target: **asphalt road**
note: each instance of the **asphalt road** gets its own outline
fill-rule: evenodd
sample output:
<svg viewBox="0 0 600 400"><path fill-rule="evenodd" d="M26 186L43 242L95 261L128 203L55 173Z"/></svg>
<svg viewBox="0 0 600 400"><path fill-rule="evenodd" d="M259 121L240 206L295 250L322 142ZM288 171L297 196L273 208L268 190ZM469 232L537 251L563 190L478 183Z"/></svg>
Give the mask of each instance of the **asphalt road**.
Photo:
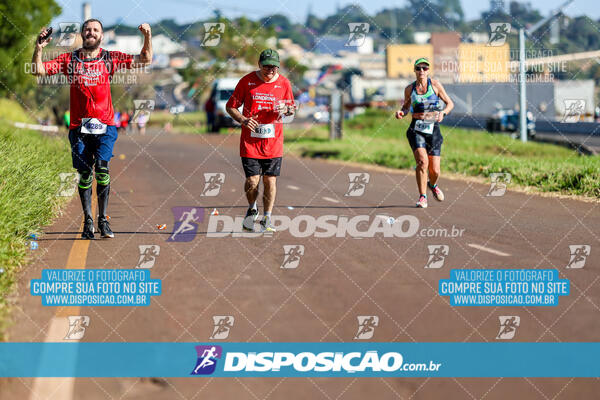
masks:
<svg viewBox="0 0 600 400"><path fill-rule="evenodd" d="M231 315L236 319L225 342L355 341L358 327L357 316L371 315L380 317L371 342L495 342L500 328L499 316L520 316L520 323L512 342L575 342L600 341L600 293L598 253L600 217L598 203L520 193L509 188L503 197L488 197L489 185L444 179L440 183L447 196L443 204L431 200L429 209L415 209L416 192L414 177L410 172L377 170L285 156L274 215L291 217L328 215L352 217L365 214L372 221L379 217L415 216L422 236L386 237L378 233L373 238L294 236L292 230L284 230L269 237L207 237L209 214L215 207L221 217L243 216L246 208L237 135L159 135L151 131L145 136L120 136L111 165L112 191L109 213L116 238L87 242L78 240L81 218L79 200L74 196L60 217L45 230L31 261L21 272L10 341L62 341L68 330L66 315L87 315L91 319L82 342L208 342L214 330L213 316ZM514 399L596 399L600 384L599 379L543 378L335 378L253 378L235 379L213 378L140 379L136 378L1 379L0 399L130 399L256 398L267 399ZM148 307L84 307L64 310L40 306L40 299L29 294L28 281L40 277L42 268L135 268L140 257L139 245L160 245L160 252L152 268L152 277L163 280L163 293ZM439 279L448 278L450 268L490 268L557 268L571 283L571 293L555 307L453 307L437 293ZM201 206L205 212L196 237L190 242L167 242L174 224L172 207ZM592 256L583 269L566 269L571 244L591 244ZM426 268L429 245L448 245L450 251L441 269ZM349 188L349 173L368 172L371 177L362 196L345 196ZM304 245L304 253L297 268L282 269L285 245ZM215 197L202 196L206 173L224 173L226 179ZM442 236L443 229L450 233L462 230L462 236ZM166 230L158 230L156 224L167 224Z"/></svg>

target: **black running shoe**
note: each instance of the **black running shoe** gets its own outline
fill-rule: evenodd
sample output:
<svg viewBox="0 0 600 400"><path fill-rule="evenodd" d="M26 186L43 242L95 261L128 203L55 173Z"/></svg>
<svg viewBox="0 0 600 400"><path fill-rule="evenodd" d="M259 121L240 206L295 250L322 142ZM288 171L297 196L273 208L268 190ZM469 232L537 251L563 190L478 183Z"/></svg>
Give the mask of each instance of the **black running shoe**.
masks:
<svg viewBox="0 0 600 400"><path fill-rule="evenodd" d="M82 235L81 233L81 238L84 239L94 239L94 226L93 219L89 218L85 220Z"/></svg>
<svg viewBox="0 0 600 400"><path fill-rule="evenodd" d="M102 239L103 238L113 238L114 234L111 229L108 220L104 219L99 219L98 222L98 227L100 231Z"/></svg>
<svg viewBox="0 0 600 400"><path fill-rule="evenodd" d="M255 221L259 218L258 210L254 208L249 208L244 219L243 224L243 230L253 232L254 230L254 225Z"/></svg>

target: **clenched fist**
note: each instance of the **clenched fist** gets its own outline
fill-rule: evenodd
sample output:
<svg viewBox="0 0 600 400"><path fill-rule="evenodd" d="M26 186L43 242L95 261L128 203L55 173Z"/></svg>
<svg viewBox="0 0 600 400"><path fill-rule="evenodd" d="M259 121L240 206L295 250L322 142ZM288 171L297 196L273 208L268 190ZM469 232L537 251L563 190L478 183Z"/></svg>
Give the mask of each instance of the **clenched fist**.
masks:
<svg viewBox="0 0 600 400"><path fill-rule="evenodd" d="M143 35L146 36L150 36L151 34L151 28L149 24L148 23L144 23L140 25L139 24L138 28Z"/></svg>

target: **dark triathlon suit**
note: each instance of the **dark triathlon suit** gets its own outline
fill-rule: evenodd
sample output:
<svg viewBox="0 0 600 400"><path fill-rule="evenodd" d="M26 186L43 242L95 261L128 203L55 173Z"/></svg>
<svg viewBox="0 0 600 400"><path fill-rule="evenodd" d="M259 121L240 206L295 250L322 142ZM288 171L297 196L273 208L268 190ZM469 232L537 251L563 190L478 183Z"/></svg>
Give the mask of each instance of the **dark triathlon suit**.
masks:
<svg viewBox="0 0 600 400"><path fill-rule="evenodd" d="M407 131L406 135L412 149L414 151L418 148L425 148L429 156L440 156L443 139L439 126L439 123L428 119L422 120L412 119L411 123ZM421 95L416 92L416 81L412 83L411 101L412 113L418 113L439 111L440 104L441 100L434 91L430 80L428 77L426 93Z"/></svg>

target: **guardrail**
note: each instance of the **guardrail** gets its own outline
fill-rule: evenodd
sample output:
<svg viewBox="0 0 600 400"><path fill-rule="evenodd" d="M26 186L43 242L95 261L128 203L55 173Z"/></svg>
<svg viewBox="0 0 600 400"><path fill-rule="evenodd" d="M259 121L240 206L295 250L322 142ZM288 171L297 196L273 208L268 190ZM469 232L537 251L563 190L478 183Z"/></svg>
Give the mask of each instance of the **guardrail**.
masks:
<svg viewBox="0 0 600 400"><path fill-rule="evenodd" d="M537 120L536 123L536 132L543 132L548 134L565 135L571 134L600 136L600 123L592 122L584 122L568 123L555 121ZM467 115L461 115L451 114L445 118L442 125L455 126L478 129L486 129L486 125L487 117Z"/></svg>
<svg viewBox="0 0 600 400"><path fill-rule="evenodd" d="M59 131L59 127L54 125L47 125L31 124L20 122L14 122L13 125L18 128L36 130L46 132L57 132Z"/></svg>

